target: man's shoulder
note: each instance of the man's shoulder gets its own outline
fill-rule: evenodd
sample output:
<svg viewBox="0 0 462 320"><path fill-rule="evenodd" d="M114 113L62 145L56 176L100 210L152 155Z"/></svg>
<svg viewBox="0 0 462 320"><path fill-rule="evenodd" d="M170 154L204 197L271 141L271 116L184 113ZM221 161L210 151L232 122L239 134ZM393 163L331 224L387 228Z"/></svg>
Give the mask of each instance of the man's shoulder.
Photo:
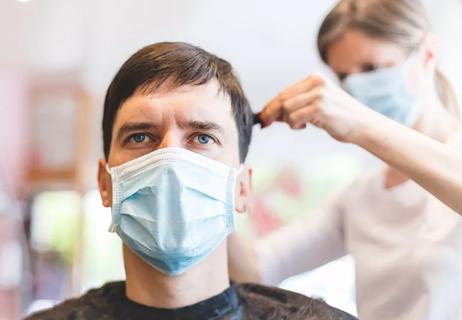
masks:
<svg viewBox="0 0 462 320"><path fill-rule="evenodd" d="M31 315L23 320L40 320L45 319L50 320L79 319L110 319L111 307L107 302L115 302L108 298L123 290L124 282L110 282L97 289L92 289L80 297L69 299L57 305L50 309L40 311Z"/></svg>
<svg viewBox="0 0 462 320"><path fill-rule="evenodd" d="M310 298L300 294L275 287L271 287L254 284L242 284L237 286L239 295L243 303L245 308L255 315L255 319L293 319L316 320L320 319L327 320L353 320L357 318L331 306L319 299Z"/></svg>

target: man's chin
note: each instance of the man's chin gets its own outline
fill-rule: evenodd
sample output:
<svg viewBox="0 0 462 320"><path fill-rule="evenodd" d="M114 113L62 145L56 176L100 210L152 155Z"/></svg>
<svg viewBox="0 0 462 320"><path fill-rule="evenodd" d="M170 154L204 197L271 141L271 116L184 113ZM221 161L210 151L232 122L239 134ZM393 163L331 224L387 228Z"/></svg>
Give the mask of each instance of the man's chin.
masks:
<svg viewBox="0 0 462 320"><path fill-rule="evenodd" d="M123 256L126 275L128 279L132 273L141 274L149 274L150 277L154 277L158 279L164 278L181 280L191 275L198 275L204 273L211 273L215 274L218 272L227 272L227 245L225 240L221 244L205 257L186 269L176 273L167 273L160 270L156 267L149 263L130 248L127 244L123 243Z"/></svg>

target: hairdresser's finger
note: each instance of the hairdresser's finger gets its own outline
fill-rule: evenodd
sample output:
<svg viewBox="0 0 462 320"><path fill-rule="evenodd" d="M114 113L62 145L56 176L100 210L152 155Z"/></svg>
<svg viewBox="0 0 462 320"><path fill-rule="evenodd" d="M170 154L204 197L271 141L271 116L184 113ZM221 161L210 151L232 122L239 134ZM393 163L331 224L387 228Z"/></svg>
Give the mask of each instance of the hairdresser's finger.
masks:
<svg viewBox="0 0 462 320"><path fill-rule="evenodd" d="M264 107L260 114L260 118L262 125L262 127L266 127L272 124L274 121L279 120L282 118L282 106L280 96L278 95L268 102Z"/></svg>
<svg viewBox="0 0 462 320"><path fill-rule="evenodd" d="M306 92L301 93L287 100L282 102L282 111L283 115L291 113L299 109L309 105L318 100L323 99L326 89L322 86L318 86Z"/></svg>
<svg viewBox="0 0 462 320"><path fill-rule="evenodd" d="M260 115L263 128L270 125L276 120L283 121L284 115L304 105L317 98L316 95L324 95L327 82L323 76L317 74L313 74L289 87L280 93L265 105Z"/></svg>
<svg viewBox="0 0 462 320"><path fill-rule="evenodd" d="M301 93L310 91L315 88L319 86L324 84L323 77L323 76L316 74L312 74L294 84L290 86L283 91L281 93L283 99L288 99Z"/></svg>
<svg viewBox="0 0 462 320"><path fill-rule="evenodd" d="M322 111L322 104L320 100L317 101L309 105L299 109L291 113L285 120L292 129L296 129L305 128L309 123L316 125Z"/></svg>

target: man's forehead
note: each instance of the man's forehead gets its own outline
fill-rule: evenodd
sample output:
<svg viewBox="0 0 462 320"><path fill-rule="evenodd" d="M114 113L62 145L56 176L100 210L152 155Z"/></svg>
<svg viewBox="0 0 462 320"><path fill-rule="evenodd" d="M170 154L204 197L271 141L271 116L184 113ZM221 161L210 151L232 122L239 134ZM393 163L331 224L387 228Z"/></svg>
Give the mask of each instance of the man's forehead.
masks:
<svg viewBox="0 0 462 320"><path fill-rule="evenodd" d="M170 90L161 90L150 93L139 91L125 101L119 110L114 128L116 130L128 122L134 122L147 121L154 122L160 125L169 118L174 117L178 124L190 123L191 121L216 123L218 125L225 128L234 122L230 99L228 95L224 94L220 89L216 81L210 81L203 85L186 85Z"/></svg>
<svg viewBox="0 0 462 320"><path fill-rule="evenodd" d="M163 84L150 86L149 84L141 87L136 90L133 96L141 95L142 96L163 97L167 96L190 95L194 95L198 99L218 99L229 100L229 96L222 89L217 79L214 78L203 84L186 84L178 85L174 79L168 79Z"/></svg>

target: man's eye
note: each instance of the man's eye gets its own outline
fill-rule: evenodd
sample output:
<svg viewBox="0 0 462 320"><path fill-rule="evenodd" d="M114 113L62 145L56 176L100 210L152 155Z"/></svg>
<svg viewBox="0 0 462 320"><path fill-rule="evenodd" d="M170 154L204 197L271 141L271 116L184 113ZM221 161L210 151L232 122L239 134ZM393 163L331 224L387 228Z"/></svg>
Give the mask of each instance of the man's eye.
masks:
<svg viewBox="0 0 462 320"><path fill-rule="evenodd" d="M148 138L146 134L135 134L130 137L130 141L139 144L145 142Z"/></svg>
<svg viewBox="0 0 462 320"><path fill-rule="evenodd" d="M200 134L196 136L195 135L194 139L196 142L202 145L207 145L213 143L214 143L214 139L210 136L205 134Z"/></svg>

